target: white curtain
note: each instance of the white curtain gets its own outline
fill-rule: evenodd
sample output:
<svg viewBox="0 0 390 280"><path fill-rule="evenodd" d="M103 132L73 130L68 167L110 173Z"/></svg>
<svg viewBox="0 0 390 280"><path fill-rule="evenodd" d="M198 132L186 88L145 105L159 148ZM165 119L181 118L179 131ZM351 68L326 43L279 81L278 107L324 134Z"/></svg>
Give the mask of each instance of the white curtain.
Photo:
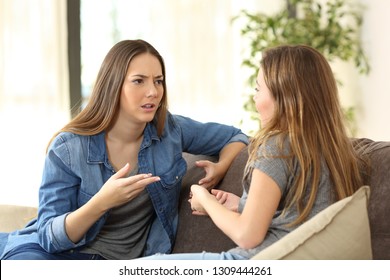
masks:
<svg viewBox="0 0 390 280"><path fill-rule="evenodd" d="M1 129L0 146L1 164L0 203L12 204L37 205L38 201L38 188L40 184L46 145L54 132L60 128L69 118L67 52L66 12L66 0L0 0L0 125Z"/></svg>

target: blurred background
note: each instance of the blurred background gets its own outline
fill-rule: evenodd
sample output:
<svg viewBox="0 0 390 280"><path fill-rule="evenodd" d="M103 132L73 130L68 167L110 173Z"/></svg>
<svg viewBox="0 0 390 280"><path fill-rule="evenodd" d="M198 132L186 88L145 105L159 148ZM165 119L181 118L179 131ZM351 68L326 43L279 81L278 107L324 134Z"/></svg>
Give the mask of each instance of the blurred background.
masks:
<svg viewBox="0 0 390 280"><path fill-rule="evenodd" d="M142 0L0 0L0 125L1 129L0 146L1 164L0 203L36 206L46 146L51 136L67 122L86 102L103 58L114 43L124 39L144 39L156 47L164 58L166 64L169 105L172 113L185 115L201 121L214 121L236 126L249 134L259 126L254 122L244 104L255 87L249 82L252 69L243 66L243 60L248 59L251 40L241 34L247 23L244 18L233 19L243 11L273 15L286 5L286 0ZM333 60L331 64L338 79L342 81L339 91L343 106L353 108L355 129L352 136L368 138L378 141L390 141L390 130L388 124L390 117L390 90L388 69L390 65L390 37L387 28L390 24L390 0L346 0L351 6L362 7L362 23L359 29L359 38L371 70L362 75L353 61Z"/></svg>

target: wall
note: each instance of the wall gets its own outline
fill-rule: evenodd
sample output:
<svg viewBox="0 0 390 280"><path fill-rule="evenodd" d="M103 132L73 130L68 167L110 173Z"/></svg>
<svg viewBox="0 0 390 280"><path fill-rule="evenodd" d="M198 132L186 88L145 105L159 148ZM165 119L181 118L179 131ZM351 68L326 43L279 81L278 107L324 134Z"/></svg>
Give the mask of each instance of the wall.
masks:
<svg viewBox="0 0 390 280"><path fill-rule="evenodd" d="M388 123L390 119L390 77L389 73L390 61L390 37L388 29L390 25L390 1L382 0L361 0L360 2L366 6L364 16L362 35L364 46L371 64L371 73L366 77L359 77L357 86L361 93L357 96L358 112L357 119L359 126L359 132L358 136L370 138L374 140L383 140L390 141L390 129Z"/></svg>

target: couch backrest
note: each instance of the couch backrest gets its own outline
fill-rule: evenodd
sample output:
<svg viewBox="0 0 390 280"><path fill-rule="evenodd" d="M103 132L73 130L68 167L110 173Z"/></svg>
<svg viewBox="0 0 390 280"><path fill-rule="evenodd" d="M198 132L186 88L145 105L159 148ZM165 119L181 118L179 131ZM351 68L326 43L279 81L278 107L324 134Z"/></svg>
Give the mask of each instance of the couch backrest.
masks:
<svg viewBox="0 0 390 280"><path fill-rule="evenodd" d="M369 166L368 174L366 174L364 184L369 185L371 188L368 213L369 213L372 247L374 259L390 259L390 174L390 142L378 141L374 141L364 138L357 139L353 139L353 144L358 153L367 159L367 162Z"/></svg>

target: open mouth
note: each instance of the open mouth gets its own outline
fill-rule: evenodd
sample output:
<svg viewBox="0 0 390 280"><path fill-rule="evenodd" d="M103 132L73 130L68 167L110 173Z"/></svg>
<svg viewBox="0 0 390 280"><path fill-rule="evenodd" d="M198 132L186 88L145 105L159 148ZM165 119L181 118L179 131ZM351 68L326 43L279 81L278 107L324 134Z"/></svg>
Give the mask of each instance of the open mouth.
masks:
<svg viewBox="0 0 390 280"><path fill-rule="evenodd" d="M151 109L155 108L155 104L150 103L140 106L144 109Z"/></svg>

